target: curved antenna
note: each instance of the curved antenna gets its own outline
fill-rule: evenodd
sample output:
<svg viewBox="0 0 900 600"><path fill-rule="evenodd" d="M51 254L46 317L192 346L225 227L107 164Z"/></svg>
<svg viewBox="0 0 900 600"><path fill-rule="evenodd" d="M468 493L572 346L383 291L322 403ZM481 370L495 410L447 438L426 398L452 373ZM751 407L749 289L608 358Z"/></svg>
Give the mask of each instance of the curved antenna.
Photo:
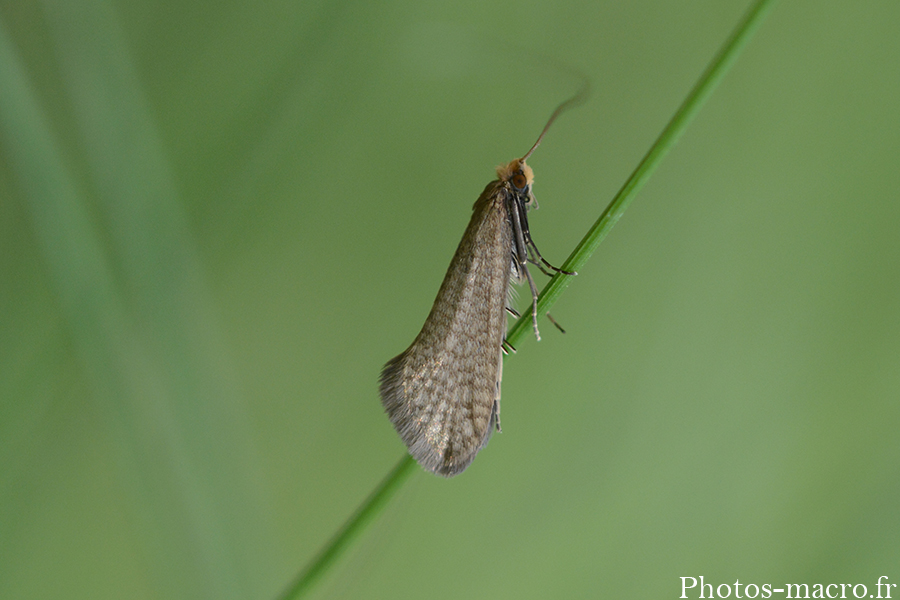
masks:
<svg viewBox="0 0 900 600"><path fill-rule="evenodd" d="M577 106L583 103L588 98L590 87L589 82L585 81L581 88L576 94L560 104L554 111L543 129L537 140L528 152L519 160L524 161L528 159L541 142L543 137L553 123L560 114L569 109Z"/></svg>

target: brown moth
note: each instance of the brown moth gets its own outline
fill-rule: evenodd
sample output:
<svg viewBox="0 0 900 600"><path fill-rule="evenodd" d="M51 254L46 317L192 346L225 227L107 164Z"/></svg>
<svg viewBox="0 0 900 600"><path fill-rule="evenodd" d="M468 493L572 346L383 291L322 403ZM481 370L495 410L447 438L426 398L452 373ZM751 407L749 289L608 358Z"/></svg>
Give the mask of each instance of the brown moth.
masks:
<svg viewBox="0 0 900 600"><path fill-rule="evenodd" d="M474 205L472 217L452 260L430 312L421 331L407 350L387 363L382 370L380 388L381 401L391 421L413 457L423 468L448 478L463 471L487 443L494 429L500 430L499 417L500 386L508 311L514 313L508 306L511 282L528 281L532 297L533 326L536 337L540 340L537 324L537 289L526 265L531 262L545 272L540 263L555 271L571 274L554 267L542 258L530 235L526 212L538 206L532 193L533 173L526 160L538 146L550 125L563 110L582 98L580 94L562 104L556 109L536 142L524 157L497 168L497 179L488 184Z"/></svg>

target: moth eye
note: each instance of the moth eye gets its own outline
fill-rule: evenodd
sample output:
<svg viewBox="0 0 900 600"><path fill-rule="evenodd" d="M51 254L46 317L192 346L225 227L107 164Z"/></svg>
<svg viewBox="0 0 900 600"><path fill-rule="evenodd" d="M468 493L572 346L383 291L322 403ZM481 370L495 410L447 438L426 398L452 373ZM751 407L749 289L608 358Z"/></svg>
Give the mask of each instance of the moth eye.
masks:
<svg viewBox="0 0 900 600"><path fill-rule="evenodd" d="M521 190L525 188L527 184L527 180L524 174L520 171L516 171L512 178L512 183L516 188Z"/></svg>

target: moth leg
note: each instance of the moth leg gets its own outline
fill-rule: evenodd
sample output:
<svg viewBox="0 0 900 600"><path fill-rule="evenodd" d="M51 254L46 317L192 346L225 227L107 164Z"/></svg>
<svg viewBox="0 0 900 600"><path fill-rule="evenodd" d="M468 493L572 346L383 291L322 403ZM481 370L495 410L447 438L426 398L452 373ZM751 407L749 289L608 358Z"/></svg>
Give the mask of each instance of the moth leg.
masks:
<svg viewBox="0 0 900 600"><path fill-rule="evenodd" d="M509 355L510 353L514 354L517 352L515 347L512 346L509 342L504 339L502 343L501 348L504 354Z"/></svg>
<svg viewBox="0 0 900 600"><path fill-rule="evenodd" d="M540 341L541 339L537 323L538 298L539 296L536 286L532 277L527 268L524 269L529 284L532 297L532 307L533 327L537 340Z"/></svg>
<svg viewBox="0 0 900 600"><path fill-rule="evenodd" d="M549 312L547 312L546 316L557 329L564 334L566 333L565 329L555 320ZM507 347L515 354L516 350L504 340L501 348L505 354L509 354ZM516 318L521 317L520 313L511 307L507 307L506 309L510 314ZM541 269L545 274L549 274Z"/></svg>
<svg viewBox="0 0 900 600"><path fill-rule="evenodd" d="M564 334L566 333L566 332L552 316L548 311L546 315L548 319L558 330Z"/></svg>
<svg viewBox="0 0 900 600"><path fill-rule="evenodd" d="M528 232L524 232L525 243L529 251L533 252L537 259L547 267L555 272L573 276L578 274L577 272L564 270L553 265L543 258L543 257L537 248L533 240ZM536 265L538 261L531 261ZM542 272L548 273L541 268Z"/></svg>
<svg viewBox="0 0 900 600"><path fill-rule="evenodd" d="M542 264L535 259L529 257L528 262L535 266L545 275L552 277L553 273L550 272L545 269Z"/></svg>
<svg viewBox="0 0 900 600"><path fill-rule="evenodd" d="M491 417L491 422L489 425L488 431L489 433L492 425L493 425L498 433L502 431L500 423L500 403L503 365L502 357L498 356L499 364L495 390L495 397L493 401Z"/></svg>
<svg viewBox="0 0 900 600"><path fill-rule="evenodd" d="M524 205L521 211L518 209L518 205L514 207L516 230L517 237L521 237L516 242L527 248L527 254L535 256L539 261L552 270L556 272L568 275L575 275L578 273L566 271L554 266L544 259L537 247L530 233L527 218L528 205ZM530 200L533 204L533 208L537 208L537 202L531 195ZM524 248L519 247L518 249L520 253Z"/></svg>
<svg viewBox="0 0 900 600"><path fill-rule="evenodd" d="M532 307L533 327L537 340L540 341L540 336L537 321L537 308L538 294L536 286L532 277L527 267L528 260L529 244L533 247L533 242L530 242L530 236L527 232L527 222L525 219L525 209L520 210L519 201L515 199L509 204L512 214L512 222L514 233L514 246L515 258L519 266L519 271L524 273L528 282L532 296Z"/></svg>
<svg viewBox="0 0 900 600"><path fill-rule="evenodd" d="M500 422L499 411L499 401L495 400L493 405L492 416L492 421L494 421L494 424L498 433L502 433Z"/></svg>

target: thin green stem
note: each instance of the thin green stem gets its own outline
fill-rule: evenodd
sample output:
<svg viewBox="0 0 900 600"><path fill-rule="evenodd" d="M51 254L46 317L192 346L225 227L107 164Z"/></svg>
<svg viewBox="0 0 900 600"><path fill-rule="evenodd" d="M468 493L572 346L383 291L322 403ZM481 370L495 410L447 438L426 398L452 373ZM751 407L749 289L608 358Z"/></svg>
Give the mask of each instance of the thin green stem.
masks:
<svg viewBox="0 0 900 600"><path fill-rule="evenodd" d="M335 562L352 544L365 529L378 515L415 469L416 464L410 455L405 455L341 528L295 579L279 598L281 600L289 600L302 597L330 568Z"/></svg>
<svg viewBox="0 0 900 600"><path fill-rule="evenodd" d="M562 266L564 270L577 271L584 265L627 208L633 198L649 178L662 159L675 143L733 63L774 4L775 0L757 0L749 10L707 68L654 144L609 205ZM281 596L279 600L294 600L303 596L334 564L337 559L375 518L408 478L416 464L408 454L397 465L376 490L372 493ZM539 315L545 314L567 286L571 276L556 274L540 294L537 310ZM532 317L530 311L518 319L507 336L507 340L514 346L531 327Z"/></svg>
<svg viewBox="0 0 900 600"><path fill-rule="evenodd" d="M609 205L593 225L562 266L563 271L577 271L581 269L609 232L622 216L634 197L646 182L663 158L677 141L732 65L774 4L776 0L756 0L706 69L666 127ZM537 307L539 317L548 311L571 281L571 276L556 273L540 294ZM518 319L507 335L507 342L516 347L526 332L531 329L533 311L529 310Z"/></svg>

